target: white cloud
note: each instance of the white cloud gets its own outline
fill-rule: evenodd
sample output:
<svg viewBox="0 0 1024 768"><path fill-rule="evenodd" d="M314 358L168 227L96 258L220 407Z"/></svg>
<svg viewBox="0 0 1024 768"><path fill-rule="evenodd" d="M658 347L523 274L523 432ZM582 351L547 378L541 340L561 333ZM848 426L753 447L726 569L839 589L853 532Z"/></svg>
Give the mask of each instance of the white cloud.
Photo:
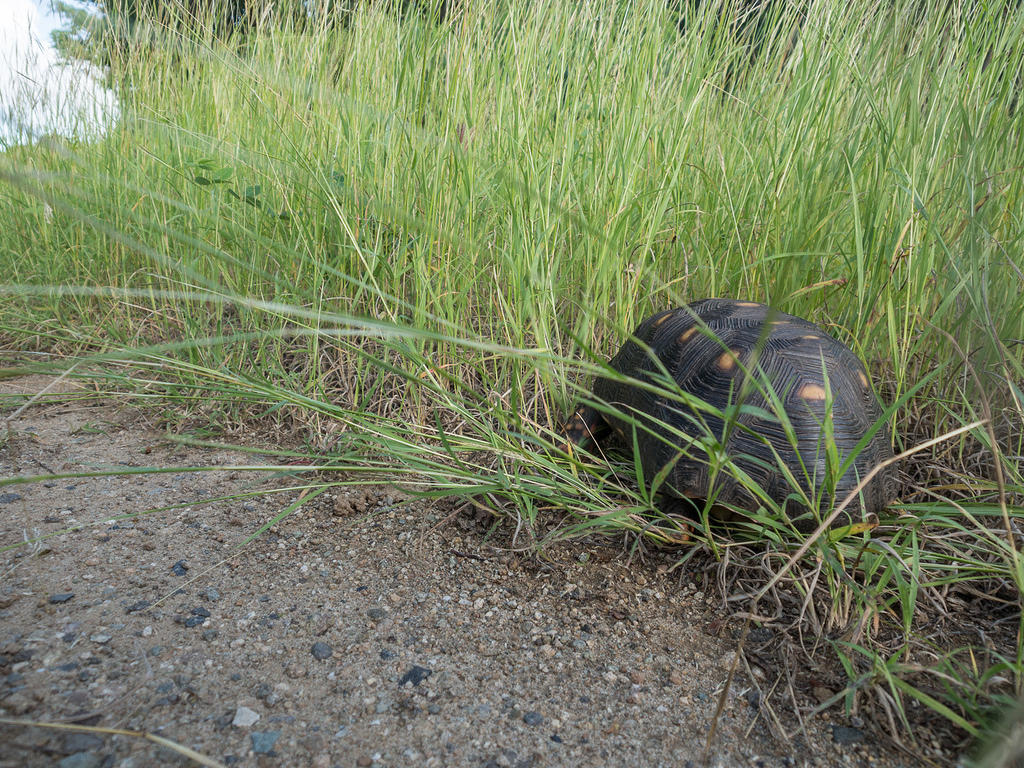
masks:
<svg viewBox="0 0 1024 768"><path fill-rule="evenodd" d="M119 114L115 94L102 86L102 72L89 62L60 60L49 33L60 26L60 21L44 7L44 14L33 0L0 0L0 148L23 142L49 134L83 138L96 137Z"/></svg>

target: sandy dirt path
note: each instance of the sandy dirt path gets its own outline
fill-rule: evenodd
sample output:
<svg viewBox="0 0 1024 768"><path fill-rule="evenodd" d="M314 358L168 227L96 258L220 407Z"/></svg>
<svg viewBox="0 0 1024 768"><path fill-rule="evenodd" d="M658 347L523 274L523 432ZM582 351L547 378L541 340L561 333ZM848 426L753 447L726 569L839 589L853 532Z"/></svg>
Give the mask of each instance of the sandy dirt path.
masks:
<svg viewBox="0 0 1024 768"><path fill-rule="evenodd" d="M239 551L238 545L298 496L294 492L215 500L283 485L289 480L224 470L55 480L0 488L0 548L83 523L86 528L0 552L0 706L4 717L144 730L187 746L225 765L258 766L803 766L912 764L875 746L878 740L836 709L813 721L806 734L786 743L771 738L756 694L742 674L733 682L706 754L708 735L735 650L737 627L723 622L715 602L677 573L668 573L670 553L630 562L618 540L579 540L531 554L510 547L511 526L491 536L474 519L382 487L321 496ZM0 477L146 467L225 466L254 461L251 455L179 446L146 426L138 412L87 400L36 403L13 418L16 400L0 405ZM76 768L188 765L192 762L145 739L0 724L0 765ZM25 378L0 383L0 392L36 392L46 382Z"/></svg>

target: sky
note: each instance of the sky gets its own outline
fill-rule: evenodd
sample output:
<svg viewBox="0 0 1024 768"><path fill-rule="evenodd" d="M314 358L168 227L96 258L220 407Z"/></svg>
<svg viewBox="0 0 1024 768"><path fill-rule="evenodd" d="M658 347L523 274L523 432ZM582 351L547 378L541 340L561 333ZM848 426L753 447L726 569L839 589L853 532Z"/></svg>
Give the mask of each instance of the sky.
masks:
<svg viewBox="0 0 1024 768"><path fill-rule="evenodd" d="M64 26L64 19L52 11L49 0L0 0L0 149L49 134L85 139L96 137L110 121L117 118L118 108L114 94L102 86L102 73L93 65L86 62L62 60L54 48L51 32Z"/></svg>

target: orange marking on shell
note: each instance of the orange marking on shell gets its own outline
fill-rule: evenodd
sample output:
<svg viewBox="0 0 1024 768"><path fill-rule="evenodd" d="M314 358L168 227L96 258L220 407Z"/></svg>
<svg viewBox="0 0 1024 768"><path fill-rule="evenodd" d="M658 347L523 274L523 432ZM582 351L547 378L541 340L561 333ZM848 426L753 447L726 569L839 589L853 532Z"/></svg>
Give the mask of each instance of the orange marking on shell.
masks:
<svg viewBox="0 0 1024 768"><path fill-rule="evenodd" d="M725 352L718 357L717 364L719 369L725 372L731 371L736 366L736 355L731 350Z"/></svg>
<svg viewBox="0 0 1024 768"><path fill-rule="evenodd" d="M735 306L746 307L756 307L760 305L756 302L742 301L737 301Z"/></svg>
<svg viewBox="0 0 1024 768"><path fill-rule="evenodd" d="M804 384L797 392L798 396L806 400L822 401L826 399L826 393L824 388L817 384Z"/></svg>
<svg viewBox="0 0 1024 768"><path fill-rule="evenodd" d="M820 340L821 336L814 334L807 334L802 336L799 338L806 340Z"/></svg>
<svg viewBox="0 0 1024 768"><path fill-rule="evenodd" d="M863 371L858 371L858 376L861 382L865 389L869 388L870 383L866 375Z"/></svg>
<svg viewBox="0 0 1024 768"><path fill-rule="evenodd" d="M680 345L682 345L689 341L697 332L697 328L694 326L679 335L676 342Z"/></svg>
<svg viewBox="0 0 1024 768"><path fill-rule="evenodd" d="M652 327L655 328L659 327L662 324L670 317L672 313L666 313L655 321Z"/></svg>

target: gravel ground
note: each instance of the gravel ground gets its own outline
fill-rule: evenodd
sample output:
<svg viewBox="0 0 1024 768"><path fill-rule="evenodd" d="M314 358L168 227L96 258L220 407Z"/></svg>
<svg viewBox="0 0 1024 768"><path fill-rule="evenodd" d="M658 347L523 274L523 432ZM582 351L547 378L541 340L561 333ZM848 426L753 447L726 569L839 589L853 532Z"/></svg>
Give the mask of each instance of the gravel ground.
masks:
<svg viewBox="0 0 1024 768"><path fill-rule="evenodd" d="M314 500L240 550L236 547L296 498L295 492L219 500L224 496L277 487L282 481L242 472L218 471L68 479L0 488L0 548L84 522L87 528L0 553L0 710L5 718L121 728L159 735L229 766L769 766L900 765L912 763L877 746L881 740L835 708L811 722L806 734L787 743L772 739L750 684L737 676L709 744L716 706L734 657L736 628L722 622L714 600L669 572L670 553L631 563L615 539L579 540L534 553L514 550L506 529L491 535L472 516L410 498L392 489L358 489ZM0 438L0 476L144 467L224 466L253 463L253 457L215 449L181 448L146 427L138 413L102 403L63 401L0 411L7 439ZM70 732L21 724L0 726L0 766L129 767L192 764L190 760L138 736ZM0 383L0 392L34 392L46 382L24 379Z"/></svg>

